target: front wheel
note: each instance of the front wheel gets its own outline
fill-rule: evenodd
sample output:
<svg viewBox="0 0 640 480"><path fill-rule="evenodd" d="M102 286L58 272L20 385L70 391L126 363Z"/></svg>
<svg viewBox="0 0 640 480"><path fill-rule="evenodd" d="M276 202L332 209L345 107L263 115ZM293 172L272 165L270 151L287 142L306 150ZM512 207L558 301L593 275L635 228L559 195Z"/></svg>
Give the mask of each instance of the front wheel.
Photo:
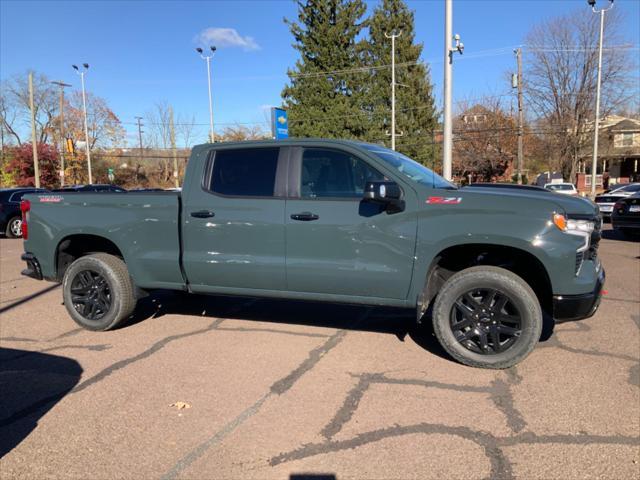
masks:
<svg viewBox="0 0 640 480"><path fill-rule="evenodd" d="M136 300L134 287L125 264L120 258L104 253L98 253L81 257L73 262L66 270L63 281L63 296L66 309L75 322L86 329L103 331L112 329L129 317L135 308Z"/></svg>
<svg viewBox="0 0 640 480"><path fill-rule="evenodd" d="M460 271L449 278L436 298L433 310L433 321L434 331L443 348L454 358L463 364L475 367L497 369L508 368L515 365L525 358L534 349L541 335L543 321L541 308L537 298L531 287L518 276L511 272L502 268L487 266L477 266Z"/></svg>

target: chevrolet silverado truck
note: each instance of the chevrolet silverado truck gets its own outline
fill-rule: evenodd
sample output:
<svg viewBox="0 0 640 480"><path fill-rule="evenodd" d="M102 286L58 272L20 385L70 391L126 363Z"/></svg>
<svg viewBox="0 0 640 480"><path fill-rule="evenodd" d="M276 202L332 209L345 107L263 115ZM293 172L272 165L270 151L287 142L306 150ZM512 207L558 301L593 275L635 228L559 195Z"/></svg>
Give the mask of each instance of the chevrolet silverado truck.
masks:
<svg viewBox="0 0 640 480"><path fill-rule="evenodd" d="M233 295L414 308L419 321L432 321L436 336L450 356L467 365L488 368L507 368L526 358L540 339L544 312L558 321L575 320L591 316L598 307L605 274L597 255L602 220L595 203L529 187L456 187L424 166L399 153L380 146L352 141L295 139L291 140L209 144L194 147L187 167L181 192L73 193L60 192L27 195L22 205L26 276L62 283L63 300L68 313L80 325L91 330L111 330L132 315L137 299L154 289L170 289L202 294Z"/></svg>

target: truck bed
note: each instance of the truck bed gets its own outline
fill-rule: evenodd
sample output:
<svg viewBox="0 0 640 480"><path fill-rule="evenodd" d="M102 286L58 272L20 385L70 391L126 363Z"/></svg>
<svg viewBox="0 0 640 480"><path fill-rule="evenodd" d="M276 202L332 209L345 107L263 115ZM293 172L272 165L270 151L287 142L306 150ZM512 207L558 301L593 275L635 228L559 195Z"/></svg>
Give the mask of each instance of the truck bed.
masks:
<svg viewBox="0 0 640 480"><path fill-rule="evenodd" d="M58 251L62 243L71 236L90 242L93 235L105 238L117 245L138 285L143 288L180 288L185 283L180 269L180 211L181 201L180 192L85 193L51 193L25 195L25 199L31 202L28 225L30 238L25 241L25 250L37 255L44 278L56 278Z"/></svg>

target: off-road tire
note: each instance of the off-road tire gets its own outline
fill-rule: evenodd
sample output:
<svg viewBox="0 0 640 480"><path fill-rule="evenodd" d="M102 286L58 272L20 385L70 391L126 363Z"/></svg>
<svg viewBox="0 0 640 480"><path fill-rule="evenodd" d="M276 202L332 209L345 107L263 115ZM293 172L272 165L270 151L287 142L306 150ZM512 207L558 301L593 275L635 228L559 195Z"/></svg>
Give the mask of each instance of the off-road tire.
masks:
<svg viewBox="0 0 640 480"><path fill-rule="evenodd" d="M543 323L542 311L538 299L529 285L520 277L505 269L491 266L478 266L466 269L456 273L447 280L438 294L434 303L432 319L435 334L443 348L455 359L463 364L474 367L493 369L504 369L514 366L529 355L540 339ZM454 304L465 292L484 288L497 290L509 299L520 313L521 323L521 334L510 347L502 352L490 354L482 354L471 351L457 340L452 328L451 321Z"/></svg>
<svg viewBox="0 0 640 480"><path fill-rule="evenodd" d="M67 268L63 280L63 297L65 306L72 319L81 326L89 330L100 331L111 330L130 317L134 310L136 304L135 289L125 263L118 257L104 253L97 253L78 258ZM110 304L108 309L97 319L86 318L76 307L72 298L72 286L76 277L83 272L87 271L102 277L106 282L109 294Z"/></svg>
<svg viewBox="0 0 640 480"><path fill-rule="evenodd" d="M20 238L22 235L20 230L16 227L20 227L22 219L19 215L15 217L11 218L7 224L5 232L7 238Z"/></svg>

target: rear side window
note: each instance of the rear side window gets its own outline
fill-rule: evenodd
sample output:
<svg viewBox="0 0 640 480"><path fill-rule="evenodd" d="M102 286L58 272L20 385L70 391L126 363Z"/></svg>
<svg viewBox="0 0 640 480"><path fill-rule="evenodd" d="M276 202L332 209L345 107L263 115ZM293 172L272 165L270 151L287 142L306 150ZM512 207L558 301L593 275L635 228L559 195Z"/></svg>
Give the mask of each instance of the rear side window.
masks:
<svg viewBox="0 0 640 480"><path fill-rule="evenodd" d="M215 153L213 167L209 189L213 192L224 195L237 196L257 196L266 197L274 195L274 191L279 152L279 148L256 148L254 149L228 150L220 150Z"/></svg>

